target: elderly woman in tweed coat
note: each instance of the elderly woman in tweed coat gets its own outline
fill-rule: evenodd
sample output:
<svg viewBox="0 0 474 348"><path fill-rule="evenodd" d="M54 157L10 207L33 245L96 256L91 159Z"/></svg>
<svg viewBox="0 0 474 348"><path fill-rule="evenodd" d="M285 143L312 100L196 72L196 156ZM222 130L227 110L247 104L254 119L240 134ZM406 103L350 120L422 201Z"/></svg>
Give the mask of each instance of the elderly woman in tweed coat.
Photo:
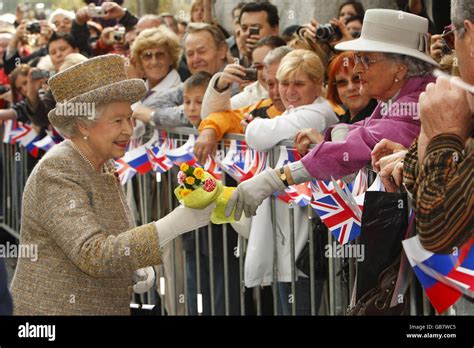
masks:
<svg viewBox="0 0 474 348"><path fill-rule="evenodd" d="M212 207L199 211L180 206L161 220L141 226L135 226L115 172L113 158L123 157L129 139L133 131L131 104L141 99L146 90L143 80L126 78L123 58L116 55L107 55L94 58L65 70L50 79L49 84L56 101L60 101L48 116L52 124L69 139L51 149L35 167L29 178L24 191L21 234L21 244L37 245L38 255L36 262L20 257L11 287L16 315L128 315L132 288L139 290L152 283L151 266L161 264L161 250L164 245L180 234L208 224ZM139 282L133 287L133 274L142 276Z"/></svg>

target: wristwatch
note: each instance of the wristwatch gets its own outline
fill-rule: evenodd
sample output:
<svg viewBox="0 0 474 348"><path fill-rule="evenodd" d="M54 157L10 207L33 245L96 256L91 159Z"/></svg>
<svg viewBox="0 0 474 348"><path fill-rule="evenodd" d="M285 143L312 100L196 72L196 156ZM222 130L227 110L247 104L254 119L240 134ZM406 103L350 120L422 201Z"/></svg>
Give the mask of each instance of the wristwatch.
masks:
<svg viewBox="0 0 474 348"><path fill-rule="evenodd" d="M280 174L279 176L282 181L284 185L288 187L289 185L289 184L287 180L287 175L285 174L284 167L281 167L280 170Z"/></svg>

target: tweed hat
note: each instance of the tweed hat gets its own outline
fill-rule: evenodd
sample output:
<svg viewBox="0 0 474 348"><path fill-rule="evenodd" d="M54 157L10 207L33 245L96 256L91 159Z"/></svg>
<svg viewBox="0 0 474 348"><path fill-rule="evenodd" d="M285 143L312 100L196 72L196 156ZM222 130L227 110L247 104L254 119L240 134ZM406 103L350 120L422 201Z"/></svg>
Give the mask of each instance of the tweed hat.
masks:
<svg viewBox="0 0 474 348"><path fill-rule="evenodd" d="M55 108L48 113L48 117L52 125L59 128L70 121L68 118L73 117L88 117L95 116L88 113L92 108L83 107L84 105L96 107L103 104L120 101L126 101L134 103L140 100L146 93L146 84L140 79L127 79L125 68L125 61L123 57L113 54L109 54L96 57L70 67L56 74L48 80L51 91L57 103Z"/></svg>
<svg viewBox="0 0 474 348"><path fill-rule="evenodd" d="M438 67L438 63L429 56L428 19L412 14L406 12L386 9L370 9L365 12L361 35L358 39L342 42L336 45L334 49L346 51L375 52L394 53L414 57Z"/></svg>

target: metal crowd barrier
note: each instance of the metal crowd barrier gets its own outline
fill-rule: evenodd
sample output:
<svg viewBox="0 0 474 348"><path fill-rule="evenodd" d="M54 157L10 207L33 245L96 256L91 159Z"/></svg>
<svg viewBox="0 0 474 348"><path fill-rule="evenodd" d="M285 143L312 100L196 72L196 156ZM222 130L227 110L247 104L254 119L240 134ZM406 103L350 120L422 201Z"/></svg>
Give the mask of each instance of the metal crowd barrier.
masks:
<svg viewBox="0 0 474 348"><path fill-rule="evenodd" d="M207 231L199 230L194 231L194 240L196 271L196 294L188 293L188 275L186 253L182 246L184 241L180 237L171 242L167 251L167 263L156 267L157 275L156 286L146 294L134 297L131 302L153 305L158 304L161 315L190 315L189 302L191 295L197 296L197 316L206 312L212 315L218 314L216 307L216 298L223 295L224 315L251 315L277 315L281 312L279 308L278 270L276 238L275 209L275 199L272 195L273 249L273 281L271 285L273 300L269 309L265 289L258 286L252 289L244 288L244 265L247 240L238 234L238 243L234 247L239 256L237 261L238 272L229 272L229 263L235 257L228 247L228 242L231 232L226 224L222 225L222 231L215 231L216 225L209 225ZM160 218L170 212L179 204L173 194L177 171L175 167L166 173L158 174L151 172L144 175L137 174L124 188L137 224L145 224ZM21 202L23 190L28 174L28 161L24 160L29 156L25 149L16 145L2 144L1 150L2 178L2 201L0 226L18 240L21 220ZM344 259L349 265L348 281L343 282L341 270L343 266L343 259L332 257L328 257L328 276L324 283L320 307L316 309L315 288L315 266L314 262L315 242L312 230L312 224L309 224L310 260L310 315L345 315L354 288L355 276L355 258ZM295 263L295 247L294 208L289 203L290 215L291 275L291 293L294 299L291 305L291 314L295 316L297 300L295 280L297 271ZM425 295L420 292L419 286L410 286L407 296L410 296L410 315L429 315L433 314ZM222 257L224 293L216 294L215 268L220 264L215 264L213 256L218 247L223 249ZM190 134L197 134L196 130L189 128L166 129L167 136L171 139L177 139L181 146ZM227 134L219 144L219 150L226 154L226 140L244 140L243 135ZM231 292L229 285L234 278L238 280L239 291L236 298ZM208 247L208 264L202 264L200 257L203 246ZM222 245L213 245L212 235L217 232L222 234ZM210 303L205 307L203 296L203 288L209 288ZM201 276L201 268L208 268L209 285ZM274 167L277 160L270 149L269 154L270 167ZM203 232L208 234L207 246L200 243ZM231 304L237 301L239 309L236 313L231 313ZM308 205L308 219L314 218L312 207ZM333 245L334 237L328 232L328 244ZM278 144L292 148L292 142L286 141ZM228 179L223 171L223 184Z"/></svg>

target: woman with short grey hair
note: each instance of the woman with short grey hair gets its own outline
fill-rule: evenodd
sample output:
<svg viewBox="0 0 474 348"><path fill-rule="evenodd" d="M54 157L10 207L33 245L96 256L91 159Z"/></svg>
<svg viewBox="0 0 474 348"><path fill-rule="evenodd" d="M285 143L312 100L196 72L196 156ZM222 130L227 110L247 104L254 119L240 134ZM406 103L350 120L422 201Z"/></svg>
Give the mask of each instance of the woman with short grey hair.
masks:
<svg viewBox="0 0 474 348"><path fill-rule="evenodd" d="M141 79L127 79L123 57L116 55L105 55L91 59L58 73L48 81L55 100L61 101L48 115L51 124L68 138L50 150L34 168L26 184L24 192L20 243L24 245L37 245L39 253L37 260L19 258L11 288L14 301L14 315L129 315L132 290L139 293L147 292L154 283L153 265L162 264L162 248L180 234L208 224L213 205L199 211L181 206L160 220L136 227L116 173L114 158L122 158L133 131L131 104L142 98L147 88Z"/></svg>

